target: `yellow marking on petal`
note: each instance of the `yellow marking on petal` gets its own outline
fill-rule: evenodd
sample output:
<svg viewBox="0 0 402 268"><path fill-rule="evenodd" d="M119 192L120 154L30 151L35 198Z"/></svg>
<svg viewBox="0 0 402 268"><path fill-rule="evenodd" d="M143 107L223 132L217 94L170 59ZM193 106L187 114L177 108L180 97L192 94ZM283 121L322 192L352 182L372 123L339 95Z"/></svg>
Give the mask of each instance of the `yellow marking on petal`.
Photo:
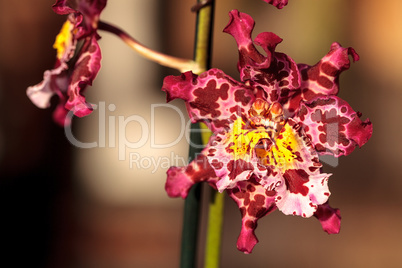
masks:
<svg viewBox="0 0 402 268"><path fill-rule="evenodd" d="M204 145L207 144L212 134L212 133L209 129L204 123L200 123L201 135L202 141Z"/></svg>
<svg viewBox="0 0 402 268"><path fill-rule="evenodd" d="M248 126L246 126L241 117L237 119L234 123L233 128L233 132L227 134L230 134L229 140L234 143L229 147L234 151L235 160L240 159L246 160L250 160L250 157L256 145L260 139L265 138L269 138L269 134L265 130L263 131L257 129L253 129Z"/></svg>
<svg viewBox="0 0 402 268"><path fill-rule="evenodd" d="M66 20L66 21L63 25L59 33L56 37L55 41L53 45L53 48L57 50L57 58L60 59L62 58L67 46L71 45L71 37L72 39L71 27L72 25L69 20Z"/></svg>
<svg viewBox="0 0 402 268"><path fill-rule="evenodd" d="M300 147L299 142L291 126L286 123L275 142L276 146L272 146L272 154L268 156L270 157L269 163L272 165L275 165L281 169L290 169L295 167L295 158L297 158L296 152L300 151Z"/></svg>
<svg viewBox="0 0 402 268"><path fill-rule="evenodd" d="M229 142L229 151L232 152L234 160L241 159L247 161L252 161L251 156L252 158L254 152L260 164L267 166L271 165L274 166L284 173L288 169L296 169L298 162L297 158L302 156L297 152L303 152L302 147L303 145L301 139L290 124L285 124L277 137L271 137L269 132L267 130L259 128L256 129L246 125L242 118L238 118L233 125L232 132L227 133L227 142ZM273 142L272 147L270 144L268 150L264 149L259 143L261 139L266 139ZM257 143L260 146L256 147Z"/></svg>

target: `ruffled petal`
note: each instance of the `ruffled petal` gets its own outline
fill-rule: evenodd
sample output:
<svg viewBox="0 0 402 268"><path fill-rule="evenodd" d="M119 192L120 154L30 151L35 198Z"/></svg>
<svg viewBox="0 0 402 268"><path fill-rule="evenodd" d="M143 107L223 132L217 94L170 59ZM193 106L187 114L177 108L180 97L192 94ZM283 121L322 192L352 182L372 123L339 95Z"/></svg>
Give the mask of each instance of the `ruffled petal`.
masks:
<svg viewBox="0 0 402 268"><path fill-rule="evenodd" d="M186 198L191 187L196 183L205 181L210 183L210 185L214 187L215 184L218 179L216 176L214 171L204 154L200 154L186 167L170 167L167 172L167 180L165 184L165 189L167 193L170 197L179 197Z"/></svg>
<svg viewBox="0 0 402 268"><path fill-rule="evenodd" d="M317 206L326 202L330 194L328 187L328 179L331 174L320 173L321 164L317 154L301 126L291 119L288 119L275 141L275 145L266 157L266 162L270 169L267 174L268 175L259 182L268 189L276 191L275 201L278 209L287 215L291 214L306 217L311 217L316 210Z"/></svg>
<svg viewBox="0 0 402 268"><path fill-rule="evenodd" d="M209 162L214 169L216 174L220 179L216 185L217 189L221 192L226 189L234 188L239 182L248 180L253 174L261 178L266 172L266 168L260 165L254 153L255 148L261 138L267 138L268 134L264 131L260 132L252 129L247 129L244 122L240 116L238 119L230 125L230 131L217 133L210 138L208 148L205 152Z"/></svg>
<svg viewBox="0 0 402 268"><path fill-rule="evenodd" d="M72 72L70 85L67 93L69 97L65 105L66 109L74 111L74 115L81 117L85 116L91 113L93 109L91 104L87 103L84 96L82 94L88 85L92 85L92 82L95 78L100 68L101 55L101 51L95 36L91 36L86 38L84 43L81 49L80 54L75 64L73 72Z"/></svg>
<svg viewBox="0 0 402 268"><path fill-rule="evenodd" d="M263 0L263 1L268 3L271 4L279 9L281 9L288 4L288 0Z"/></svg>
<svg viewBox="0 0 402 268"><path fill-rule="evenodd" d="M340 211L339 209L335 209L329 206L328 202L326 203L318 206L317 210L314 214L314 215L320 222L322 226L323 230L329 234L335 234L339 233L340 229L341 219Z"/></svg>
<svg viewBox="0 0 402 268"><path fill-rule="evenodd" d="M68 116L68 112L69 112L64 106L64 102L62 103L60 102L57 106L53 113L53 119L58 125L63 126L69 126L71 123L71 117Z"/></svg>
<svg viewBox="0 0 402 268"><path fill-rule="evenodd" d="M266 64L267 68L262 68L255 66L252 71L251 70L249 79L256 83L256 86L263 89L266 93L266 99L272 102L278 101L282 104L287 102L290 92L300 87L300 77L297 65L290 57L283 53L275 52L276 45L280 43L282 39L272 33L266 32L261 33L255 38L254 43L262 47L266 53Z"/></svg>
<svg viewBox="0 0 402 268"><path fill-rule="evenodd" d="M55 4L52 7L55 13L62 15L70 14L74 14L76 16L77 38L83 38L96 32L100 14L106 5L107 0L92 0L88 1L72 0L57 0Z"/></svg>
<svg viewBox="0 0 402 268"><path fill-rule="evenodd" d="M307 135L311 140L317 151L322 155L331 154L337 157L343 155L348 155L354 150L356 146L360 147L366 143L372 134L373 128L369 118L362 122L360 118L361 114L353 110L347 102L335 96L323 96L312 100L306 103L302 103L300 110L297 115L298 119L302 124Z"/></svg>
<svg viewBox="0 0 402 268"><path fill-rule="evenodd" d="M251 179L247 181L239 183L238 187L228 190L227 191L229 195L237 204L240 210L242 218L242 225L240 234L237 243L237 248L244 253L251 253L255 245L258 241L254 232L257 226L258 219L270 213L276 209L274 198L275 192L267 190L258 183L256 182L255 177L251 177Z"/></svg>
<svg viewBox="0 0 402 268"><path fill-rule="evenodd" d="M75 28L73 17L69 16L63 25L60 32L57 36L53 46L57 51L57 57L54 69L44 71L43 81L36 85L27 88L27 95L36 106L43 109L49 107L51 97L56 94L62 96L67 90L69 83L68 71L69 67L67 63L73 56L75 52L77 42L73 34ZM64 105L65 101L61 104Z"/></svg>
<svg viewBox="0 0 402 268"><path fill-rule="evenodd" d="M65 15L73 13L76 11L76 1L72 0L57 0L55 4L52 7L53 11L58 14L61 15Z"/></svg>
<svg viewBox="0 0 402 268"><path fill-rule="evenodd" d="M180 76L171 76L165 77L162 88L167 94L167 101L179 98L185 100L187 109L192 122L205 122L214 133L228 128L229 124L238 117L235 116L246 112L255 98L251 89L240 83L234 80L219 69L212 69L197 76L190 71L185 73Z"/></svg>
<svg viewBox="0 0 402 268"><path fill-rule="evenodd" d="M300 82L299 72L296 63L289 57L285 54L275 52L275 47L283 40L275 34L270 32L264 32L259 34L255 39L253 44L251 34L254 27L254 20L248 15L234 10L229 13L230 17L230 21L224 30L224 32L231 34L235 39L238 46L239 54L238 68L240 73L241 82L250 81L255 88L262 89L266 92L264 97L270 102L278 101L284 103L289 94L289 91L299 88ZM266 56L262 55L256 48L254 44L261 46L266 53Z"/></svg>
<svg viewBox="0 0 402 268"><path fill-rule="evenodd" d="M278 192L275 199L278 209L286 215L296 215L308 218L312 216L317 209L318 205L327 201L330 194L328 187L328 179L331 174L321 173L317 172L310 174L304 170L298 169L288 169L283 175L284 181L274 189Z"/></svg>
<svg viewBox="0 0 402 268"><path fill-rule="evenodd" d="M245 13L240 12L237 10L233 10L229 12L230 21L224 29L223 32L230 34L234 37L238 47L239 53L239 58L238 67L241 77L242 82L243 80L244 73L242 70L251 66L257 65L261 64L266 61L265 57L256 49L252 41L251 36L255 23L251 16Z"/></svg>
<svg viewBox="0 0 402 268"><path fill-rule="evenodd" d="M67 75L65 71L68 69L67 65L63 63L63 64L54 69L45 71L43 77L43 81L36 85L28 87L26 93L29 98L37 107L42 109L50 107L50 100L52 96L66 90L68 87L68 79Z"/></svg>
<svg viewBox="0 0 402 268"><path fill-rule="evenodd" d="M313 66L311 66L304 64L299 64L298 68L301 74L301 84L300 89L292 93L289 101L284 107L292 113L298 110L300 101L309 101L318 96L327 95L334 95L338 94L339 88L339 77L342 72L350 68L350 62L349 55L355 61L359 60L359 56L352 47L344 48L338 43L332 43L330 50L318 63Z"/></svg>

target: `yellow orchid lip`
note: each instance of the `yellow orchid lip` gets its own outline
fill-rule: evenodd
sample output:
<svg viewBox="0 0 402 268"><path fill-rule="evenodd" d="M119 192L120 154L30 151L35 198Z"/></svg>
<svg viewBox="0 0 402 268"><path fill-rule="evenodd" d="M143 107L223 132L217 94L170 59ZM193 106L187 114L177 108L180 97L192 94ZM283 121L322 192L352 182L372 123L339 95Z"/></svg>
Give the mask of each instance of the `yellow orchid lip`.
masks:
<svg viewBox="0 0 402 268"><path fill-rule="evenodd" d="M246 124L240 116L234 123L233 132L228 133L232 145L230 148L233 152L235 159L241 159L246 160L250 156L260 139L270 138L269 134L265 130L261 130L252 128L248 128Z"/></svg>
<svg viewBox="0 0 402 268"><path fill-rule="evenodd" d="M291 129L282 129L286 120L284 119L281 105L277 102L270 104L262 99L256 99L252 106L248 112L248 117L245 122L242 117L237 118L234 123L232 132L228 133L231 143L230 150L235 155L235 159L250 159L253 152L261 160L261 164L266 165L274 165L278 159L284 158L285 162L289 162L296 157L289 151L291 145L295 146L297 144L291 134ZM283 132L281 130L285 133L281 134L281 138L285 137L284 141L280 140L277 141L278 135ZM282 144L286 142L286 146ZM268 155L273 154L271 157Z"/></svg>
<svg viewBox="0 0 402 268"><path fill-rule="evenodd" d="M71 46L72 40L72 32L71 32L73 24L68 20L66 20L66 21L63 25L59 33L56 37L55 41L53 45L53 48L57 50L57 59L61 59L65 53L67 47Z"/></svg>

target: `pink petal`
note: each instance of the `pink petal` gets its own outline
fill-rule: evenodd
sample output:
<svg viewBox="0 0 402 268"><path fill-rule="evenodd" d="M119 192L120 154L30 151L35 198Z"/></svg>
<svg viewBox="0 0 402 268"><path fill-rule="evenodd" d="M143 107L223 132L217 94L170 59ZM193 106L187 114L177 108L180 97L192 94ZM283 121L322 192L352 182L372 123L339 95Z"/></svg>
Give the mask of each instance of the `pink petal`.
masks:
<svg viewBox="0 0 402 268"><path fill-rule="evenodd" d="M339 209L335 209L329 206L328 201L327 203L320 205L314 215L320 222L322 226L323 230L329 234L335 234L339 233L340 229L341 217Z"/></svg>
<svg viewBox="0 0 402 268"><path fill-rule="evenodd" d="M242 224L241 231L237 243L237 248L245 253L251 253L255 245L258 241L254 233L257 226L258 219L270 213L276 209L274 198L275 192L271 191L268 191L258 183L256 181L254 176L248 181L239 183L239 187L233 189L227 190L229 195L237 204L240 210L242 218Z"/></svg>
<svg viewBox="0 0 402 268"><path fill-rule="evenodd" d="M327 183L330 174L315 172L315 174L309 174L303 170L298 170L288 169L284 175L284 183L275 188L278 193L276 197L276 204L279 210L283 212L286 215L296 215L308 218L312 216L317 209L317 205L321 204L327 201L330 194Z"/></svg>
<svg viewBox="0 0 402 268"><path fill-rule="evenodd" d="M224 29L223 32L227 33L233 36L238 46L239 52L240 54L239 67L243 67L243 65L247 64L251 64L251 62L260 63L264 61L264 56L260 54L253 44L251 37L255 22L251 16L245 13L240 12L237 10L233 10L229 12L230 21Z"/></svg>
<svg viewBox="0 0 402 268"><path fill-rule="evenodd" d="M335 96L330 96L326 97L322 96L312 100L306 103L302 103L300 110L297 116L302 124L304 129L314 145L316 150L321 154L332 154L337 157L343 155L348 155L354 150L356 146L360 147L366 143L372 134L372 125L368 118L364 123L360 118L361 114L354 111L347 102Z"/></svg>
<svg viewBox="0 0 402 268"><path fill-rule="evenodd" d="M51 70L44 71L43 81L36 85L27 88L27 95L34 104L38 107L43 109L50 107L50 100L53 95L66 90L68 86L68 80L66 72L67 68L68 69L67 65L63 63L63 64L56 68Z"/></svg>
<svg viewBox="0 0 402 268"><path fill-rule="evenodd" d="M165 77L162 88L167 94L168 101L178 98L185 100L187 109L192 122L205 121L212 131L215 132L225 129L236 118L236 114L239 115L243 112L248 109L255 98L250 88L236 81L218 69L211 69L198 76L189 71L179 76L171 76Z"/></svg>
<svg viewBox="0 0 402 268"><path fill-rule="evenodd" d="M229 14L230 19L228 25L224 28L223 32L230 34L234 37L238 47L239 53L238 69L240 73L240 77L242 81L248 80L250 75L249 73L251 66L262 65L267 68L270 63L255 47L251 38L251 36L254 26L254 21L251 16L245 13L240 12L237 10L232 10Z"/></svg>
<svg viewBox="0 0 402 268"><path fill-rule="evenodd" d="M270 4L271 4L279 9L281 9L288 4L288 0L262 0L264 1Z"/></svg>
<svg viewBox="0 0 402 268"><path fill-rule="evenodd" d="M298 65L301 75L301 85L299 90L293 94L290 100L284 107L292 113L298 110L300 101L308 101L322 95L334 95L338 94L339 88L339 75L345 70L349 69L350 65L349 55L355 61L359 60L359 56L352 47L344 48L338 43L333 43L329 52L318 63L313 66L302 64Z"/></svg>
<svg viewBox="0 0 402 268"><path fill-rule="evenodd" d="M209 182L213 187L217 180L216 176L206 157L202 154L199 154L196 159L191 162L187 167L170 167L167 173L167 180L165 184L165 189L170 197L177 197L181 196L183 199L186 198L191 187L196 183L204 181Z"/></svg>
<svg viewBox="0 0 402 268"><path fill-rule="evenodd" d="M209 143L208 147L205 151L205 155L206 155L210 164L215 172L216 176L220 178L216 185L217 189L221 192L227 189L234 188L239 182L248 180L253 174L259 177L266 173L266 169L258 165L256 160L252 153L253 150L249 144L243 145L248 147L247 152L243 155L239 155L233 151L232 147L234 143L234 135L231 130L227 133L218 133L211 137ZM258 142L258 140L254 141L252 136L250 143L254 142ZM237 135L242 136L239 134L234 134Z"/></svg>
<svg viewBox="0 0 402 268"><path fill-rule="evenodd" d="M58 125L63 126L69 126L71 123L71 116L68 116L68 112L69 112L64 106L65 100L62 98L61 98L59 103L53 113L53 119Z"/></svg>
<svg viewBox="0 0 402 268"><path fill-rule="evenodd" d="M69 25L70 26L69 30L71 33L70 39L65 41L64 46L64 50L60 56L60 58L57 58L54 69L44 71L43 81L36 85L27 88L27 95L30 99L37 107L42 108L48 108L50 105L50 100L52 96L56 94L62 96L67 90L69 82L68 71L69 67L67 63L71 60L76 50L76 44L77 42L73 35L74 29L74 22L72 21L73 17L70 16L66 19L70 22ZM65 101L61 103L64 105Z"/></svg>
<svg viewBox="0 0 402 268"><path fill-rule="evenodd" d="M95 36L91 36L86 38L77 61L72 72L70 85L68 89L67 93L69 97L65 105L66 109L74 111L75 115L80 117L85 116L91 113L93 109L91 104L87 103L84 96L82 94L88 85L92 85L92 82L95 78L100 69L101 53L100 48L98 44Z"/></svg>
<svg viewBox="0 0 402 268"><path fill-rule="evenodd" d="M75 9L74 9L76 1L66 0L57 0L55 4L52 7L55 13L59 14L60 15L66 15L75 12ZM74 7L72 6L73 4L74 6Z"/></svg>
<svg viewBox="0 0 402 268"><path fill-rule="evenodd" d="M271 32L263 32L259 34L258 34L256 38L254 39L254 43L259 46L261 46L266 53L267 54L265 60L264 59L265 64L260 66L263 68L267 68L270 66L272 59L274 52L275 54L275 49L278 44L281 43L283 39Z"/></svg>
<svg viewBox="0 0 402 268"><path fill-rule="evenodd" d="M271 102L277 101L284 102L283 98L288 97L289 91L299 87L300 81L299 72L297 66L293 60L285 54L275 52L275 47L283 40L274 33L266 32L260 33L252 43L251 34L254 27L254 21L249 15L234 10L229 13L230 17L230 21L224 30L224 32L231 34L235 39L238 46L239 54L239 58L238 67L240 74L241 81L251 81L266 92L265 98ZM262 55L253 44L261 46L266 53L266 56Z"/></svg>
<svg viewBox="0 0 402 268"><path fill-rule="evenodd" d="M304 132L303 128L292 119L288 119L275 141L276 151L267 156L276 164L270 167L272 170L266 178L261 179L260 183L277 192L275 199L276 205L280 211L287 215L291 214L306 217L311 217L319 205L327 201L330 194L328 187L328 179L331 174L320 173L321 164L319 161L318 155Z"/></svg>
<svg viewBox="0 0 402 268"><path fill-rule="evenodd" d="M76 35L78 39L84 38L89 35L95 34L100 14L106 5L107 0L69 0L57 0L55 4L52 7L55 13L62 15L70 14L74 14L76 18L76 23L77 31Z"/></svg>

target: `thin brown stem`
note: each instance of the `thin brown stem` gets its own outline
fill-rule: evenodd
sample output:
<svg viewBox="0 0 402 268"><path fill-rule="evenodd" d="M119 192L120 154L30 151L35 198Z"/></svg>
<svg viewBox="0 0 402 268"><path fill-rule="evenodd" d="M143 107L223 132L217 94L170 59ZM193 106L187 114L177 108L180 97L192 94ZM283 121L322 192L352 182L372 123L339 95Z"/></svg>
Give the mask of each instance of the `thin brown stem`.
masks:
<svg viewBox="0 0 402 268"><path fill-rule="evenodd" d="M185 72L191 70L195 73L199 73L200 66L196 61L188 59L179 58L167 55L156 51L149 48L142 44L125 32L117 27L103 21L99 21L98 29L101 30L107 31L116 35L122 39L127 45L144 57L153 61L161 65L171 68L176 69L181 72Z"/></svg>

